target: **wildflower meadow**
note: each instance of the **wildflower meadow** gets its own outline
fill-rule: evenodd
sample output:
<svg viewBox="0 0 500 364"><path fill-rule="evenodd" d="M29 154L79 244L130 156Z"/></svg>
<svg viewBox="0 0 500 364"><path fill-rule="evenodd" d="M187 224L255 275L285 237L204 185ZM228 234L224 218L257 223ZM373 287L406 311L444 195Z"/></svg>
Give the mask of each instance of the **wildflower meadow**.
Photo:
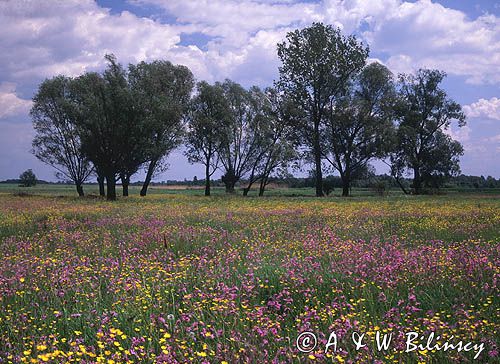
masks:
<svg viewBox="0 0 500 364"><path fill-rule="evenodd" d="M144 199L134 195L112 203L89 197L81 199L53 194L23 197L2 193L0 197L0 294L0 363L309 363L498 363L500 200L492 196L387 197L346 198L268 197L213 196L209 198L185 194L153 194ZM377 346L377 337L392 338L386 350ZM408 350L409 332L416 334ZM447 351L440 347L449 341Z"/></svg>

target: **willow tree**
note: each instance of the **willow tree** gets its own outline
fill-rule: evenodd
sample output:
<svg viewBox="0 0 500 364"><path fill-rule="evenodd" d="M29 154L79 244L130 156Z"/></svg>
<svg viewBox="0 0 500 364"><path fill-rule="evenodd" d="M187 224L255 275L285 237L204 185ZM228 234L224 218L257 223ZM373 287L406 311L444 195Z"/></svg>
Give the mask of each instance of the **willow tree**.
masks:
<svg viewBox="0 0 500 364"><path fill-rule="evenodd" d="M191 103L188 119L188 129L186 137L187 148L185 153L190 163L200 163L204 165L205 169L205 196L210 196L210 179L217 169L219 165L219 153L225 139L230 119L230 109L221 84L218 83L211 85L204 81L197 83L197 92Z"/></svg>
<svg viewBox="0 0 500 364"><path fill-rule="evenodd" d="M437 187L446 179L459 173L459 156L463 154L463 149L459 142L454 140L445 132L455 120L460 128L466 124L465 116L459 104L448 97L446 93L439 85L447 74L437 70L421 69L414 74L404 74L399 77L399 101L396 109L398 121L397 141L392 159L394 173L400 174L407 170L413 171L413 193L422 194L424 186Z"/></svg>
<svg viewBox="0 0 500 364"><path fill-rule="evenodd" d="M321 134L328 116L328 107L342 94L351 78L364 66L369 50L352 35L348 36L343 35L340 29L320 23L314 23L309 27L289 32L286 37L286 41L278 44L278 55L282 63L279 69L279 75L278 87L284 92L303 110L305 118L294 120L294 126L300 133L303 142L310 150L314 164L316 179L316 196L323 196L322 175L322 164L323 152Z"/></svg>
<svg viewBox="0 0 500 364"><path fill-rule="evenodd" d="M391 143L394 133L393 112L396 95L392 73L384 66L378 63L371 63L355 76L344 94L329 109L330 113L325 131L325 157L335 170L339 172L342 181L343 189L342 196L348 196L352 179L366 168L371 159L385 157L390 151Z"/></svg>
<svg viewBox="0 0 500 364"><path fill-rule="evenodd" d="M147 150L147 173L140 194L145 197L149 185L154 175L162 165L162 160L181 143L184 129L184 117L188 109L191 92L194 86L194 79L190 70L186 66L174 65L168 61L155 61L150 63L142 62L136 65L130 65L128 77L135 102L141 113L142 132L148 141Z"/></svg>
<svg viewBox="0 0 500 364"><path fill-rule="evenodd" d="M100 174L106 177L106 195L108 200L116 200L116 183L121 174L125 173L132 174L134 170L137 170L143 161L136 158L140 139L144 132L139 117L139 111L129 87L126 70L120 65L112 55L107 55L108 65L103 74L95 73L87 73L75 79L72 89L73 97L78 108L78 130L82 145L82 150L89 160L93 163Z"/></svg>
<svg viewBox="0 0 500 364"><path fill-rule="evenodd" d="M255 159L259 157L261 140L262 120L259 107L258 94L255 88L248 90L245 89L239 84L226 79L222 86L229 109L228 125L224 128L223 139L221 146L218 151L218 156L224 173L221 178L226 187L226 193L234 193L236 183L244 176L251 171Z"/></svg>
<svg viewBox="0 0 500 364"><path fill-rule="evenodd" d="M257 138L257 156L253 160L252 166L249 174L247 186L243 189L243 194L247 195L254 183L259 182L259 196L263 196L266 187L269 183L271 175L279 174L283 175L287 174L288 168L298 157L296 139L292 137L293 133L291 129L289 120L294 117L297 117L296 113L297 109L290 100L286 99L283 94L279 92L274 88L267 88L263 91L257 88L252 88L256 107L259 111L258 121L253 124L258 127Z"/></svg>
<svg viewBox="0 0 500 364"><path fill-rule="evenodd" d="M70 90L73 79L63 76L59 76L43 81L33 99L33 105L30 112L34 129L36 134L32 142L32 153L40 160L56 169L58 178L70 179L75 184L78 196L84 196L83 184L93 172L93 166L81 149L81 142L78 130L78 111L72 99Z"/></svg>

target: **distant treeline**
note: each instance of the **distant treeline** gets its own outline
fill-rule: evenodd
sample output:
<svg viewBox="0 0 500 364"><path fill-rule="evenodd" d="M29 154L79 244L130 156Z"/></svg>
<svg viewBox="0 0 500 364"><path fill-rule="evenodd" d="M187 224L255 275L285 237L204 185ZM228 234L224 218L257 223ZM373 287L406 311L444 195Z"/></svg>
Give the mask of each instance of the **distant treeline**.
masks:
<svg viewBox="0 0 500 364"><path fill-rule="evenodd" d="M349 196L351 186L373 179L372 161L381 160L390 167L391 178L377 178L381 191L387 183L396 184L406 193L419 194L439 189L452 177L460 173L459 158L463 153L463 147L446 132L452 121L465 126L465 116L459 104L452 100L440 86L446 74L438 70L422 69L413 74L400 74L397 78L382 64L368 61L369 47L352 36L343 35L339 28L316 22L309 27L287 33L286 40L276 45L280 62L279 77L270 88L246 87L230 80L210 84L204 81L196 82L192 73L187 67L160 60L122 66L113 55L106 55L107 67L103 72L88 72L77 77L58 76L43 81L33 99L31 115L36 134L32 144L34 156L56 169L59 178L73 181L80 196L84 195L83 184L93 176L97 178L100 194L116 200L116 184L121 184L123 196L127 196L131 177L142 171L146 172L140 193L144 197L152 180L167 167L166 159L174 149L182 145L189 162L203 164L205 195L210 195L211 177L218 170L227 193L234 193L237 184L245 196L255 183L261 196L271 180L279 180L312 165L311 177L304 180L304 185L314 184L317 196L324 196L337 186L341 186L343 196ZM323 177L336 172L340 177ZM411 182L403 177L412 174Z"/></svg>
<svg viewBox="0 0 500 364"><path fill-rule="evenodd" d="M449 179L443 187L448 188L479 189L500 189L500 178L466 175L463 174ZM392 176L385 174L373 175L367 178L352 181L352 187L361 188L399 188L398 184ZM289 188L314 188L316 183L314 176L306 177L299 177L289 176L284 178L276 177L270 178L270 183ZM205 186L205 180L196 178L191 179L158 181L152 182L153 185L160 186L178 185L185 186ZM329 175L324 177L324 191L326 191L344 187L340 176ZM37 180L37 184L60 185L72 185L73 181L59 181L55 182L42 180ZM21 179L7 179L0 182L0 184L21 184ZM215 179L211 181L216 186L224 187L224 182L220 179ZM412 182L412 178L402 178L402 182L409 188ZM142 181L130 182L130 186L142 186L144 182ZM243 179L240 184L245 186L248 181ZM87 182L88 185L97 185L97 182Z"/></svg>
<svg viewBox="0 0 500 364"><path fill-rule="evenodd" d="M445 183L444 188L484 189L500 189L500 180L490 176L485 177L481 176L460 175L452 177ZM394 177L386 174L372 175L364 178L352 181L352 187L363 188L380 188L384 189L395 188L400 188L399 184L395 181ZM316 182L314 176L304 177L296 177L291 176L283 178L275 177L270 179L270 183L289 188L314 188ZM323 178L324 190L325 193L334 189L342 189L343 185L341 176L329 175ZM153 183L156 185L175 185L198 186L203 186L205 182L204 179L193 178L193 180L170 180ZM402 177L401 180L409 189L414 180ZM224 186L222 180L213 180L214 184ZM139 181L134 185L140 185L143 183ZM243 186L248 181L242 180Z"/></svg>

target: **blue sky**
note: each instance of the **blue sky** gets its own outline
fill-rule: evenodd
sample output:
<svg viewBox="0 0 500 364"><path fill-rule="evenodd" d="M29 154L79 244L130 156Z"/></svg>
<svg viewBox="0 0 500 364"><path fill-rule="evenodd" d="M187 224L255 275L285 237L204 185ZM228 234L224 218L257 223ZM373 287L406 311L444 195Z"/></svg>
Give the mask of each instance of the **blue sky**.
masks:
<svg viewBox="0 0 500 364"><path fill-rule="evenodd" d="M465 154L461 159L462 173L500 177L500 15L500 1L474 1L326 0L135 0L124 1L104 0L26 1L0 1L0 21L6 30L0 34L0 180L15 177L28 168L32 168L39 178L55 180L54 171L29 153L33 132L29 115L32 97L42 79L61 74L76 76L86 71L103 69L105 53L114 53L122 64L163 59L188 66L198 80L216 81L228 77L247 86L269 86L277 76L278 61L275 46L288 31L320 21L341 27L345 33L353 33L371 46L370 58L386 64L395 74L413 71L421 67L436 68L446 71L448 76L443 85L449 95L462 105L468 117L467 127L459 128L454 124L448 132L464 144ZM170 167L158 180L192 178L204 174L201 166L189 164L180 150L176 150L168 160ZM135 179L143 179L143 174L139 173Z"/></svg>

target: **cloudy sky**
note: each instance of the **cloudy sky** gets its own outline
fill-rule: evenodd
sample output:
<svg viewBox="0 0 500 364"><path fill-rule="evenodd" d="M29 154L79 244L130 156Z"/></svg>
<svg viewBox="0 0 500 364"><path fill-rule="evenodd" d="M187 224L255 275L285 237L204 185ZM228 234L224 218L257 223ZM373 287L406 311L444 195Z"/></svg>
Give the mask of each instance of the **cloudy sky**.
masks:
<svg viewBox="0 0 500 364"><path fill-rule="evenodd" d="M39 162L29 152L34 133L29 116L32 96L43 79L59 74L75 76L89 70L101 70L104 66L103 55L113 52L123 64L163 59L188 66L199 80L215 81L230 78L245 85L270 85L277 76L278 61L275 47L288 31L320 21L341 27L345 33L353 33L371 46L370 58L384 63L395 73L410 72L421 67L436 68L446 71L448 76L443 86L451 97L463 105L468 118L467 126L459 129L455 124L449 132L464 144L465 150L461 165L464 174L500 176L500 28L500 2L489 0L476 1L472 0L405 1L395 0L131 0L126 1L104 0L95 2L90 0L0 0L0 21L3 30L0 35L0 179L14 178L27 168L32 168L39 178L55 180L53 170ZM189 179L203 174L202 167L188 165L180 150L169 157L170 169L158 179Z"/></svg>

